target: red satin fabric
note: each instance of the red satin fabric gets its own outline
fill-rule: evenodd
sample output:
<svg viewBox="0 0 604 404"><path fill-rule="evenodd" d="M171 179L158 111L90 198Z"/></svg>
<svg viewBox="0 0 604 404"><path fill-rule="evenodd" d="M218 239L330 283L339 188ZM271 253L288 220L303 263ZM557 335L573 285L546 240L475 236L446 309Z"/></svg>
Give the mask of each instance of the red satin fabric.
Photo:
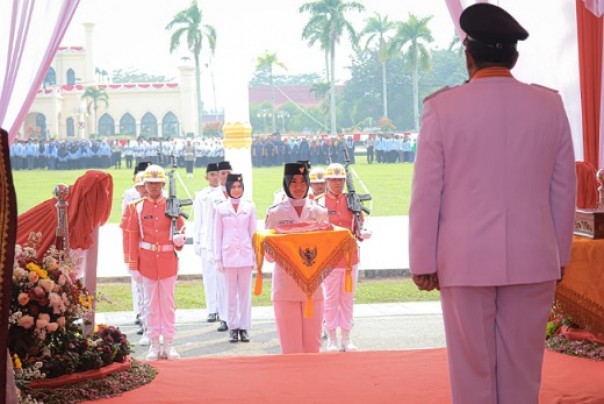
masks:
<svg viewBox="0 0 604 404"><path fill-rule="evenodd" d="M585 7L583 0L576 0L577 27L579 62L582 107L583 129L583 144L584 160L592 164L599 168L599 143L602 78L602 42L603 24L602 17L597 17Z"/></svg>
<svg viewBox="0 0 604 404"><path fill-rule="evenodd" d="M68 217L70 246L74 249L88 249L93 245L92 233L95 227L103 225L109 218L112 205L113 183L111 175L101 171L89 170L70 187L70 194L68 198ZM30 210L18 216L17 243L22 245L26 243L31 232L42 232L42 238L37 248L38 257L42 258L50 246L54 243L57 224L56 200L52 198L43 202Z"/></svg>
<svg viewBox="0 0 604 404"><path fill-rule="evenodd" d="M587 162L579 161L576 164L577 185L576 206L578 208L595 208L599 199L598 190L599 183L596 179L597 170L593 164Z"/></svg>

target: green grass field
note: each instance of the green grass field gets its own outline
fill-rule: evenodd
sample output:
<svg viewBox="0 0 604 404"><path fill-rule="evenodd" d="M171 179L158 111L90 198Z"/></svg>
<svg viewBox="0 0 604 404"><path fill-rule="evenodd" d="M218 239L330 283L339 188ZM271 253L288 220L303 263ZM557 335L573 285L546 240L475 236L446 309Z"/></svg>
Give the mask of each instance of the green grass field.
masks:
<svg viewBox="0 0 604 404"><path fill-rule="evenodd" d="M404 215L408 214L413 164L377 164L367 165L364 158L359 158L357 164L351 166L367 187L373 198L372 209L372 216L385 216ZM85 172L84 170L64 171L55 171L39 170L37 171L14 171L13 175L17 196L18 212L22 213L42 202L52 197L54 186L61 183L71 185ZM282 176L282 167L272 167L268 168L253 168L253 200L257 206L258 218L263 219L267 208L272 205L274 192L281 188ZM123 168L102 170L111 174L114 183L112 212L108 223L119 223L121 215L121 202L123 191L132 186L132 170ZM194 172L194 178L186 178L184 167L176 170L192 196L196 191L208 185L204 178L206 169L196 168ZM177 180L177 193L180 198L187 198L187 194ZM362 193L366 192L355 178L355 185L357 192ZM185 207L183 211L191 213L191 207ZM233 162L235 169L237 164Z"/></svg>
<svg viewBox="0 0 604 404"><path fill-rule="evenodd" d="M439 301L439 293L435 291L429 292L420 292L411 280L399 278L377 278L375 279L360 279L355 294L355 304L362 304L405 302L430 301ZM98 283L96 310L100 312L132 311L132 303L130 282L114 283L104 283ZM179 280L176 287L175 304L178 309L196 309L205 308L205 302L203 285L201 279L193 280ZM252 306L268 306L272 304L270 299L271 293L271 279L263 279L263 293L259 296L252 296Z"/></svg>

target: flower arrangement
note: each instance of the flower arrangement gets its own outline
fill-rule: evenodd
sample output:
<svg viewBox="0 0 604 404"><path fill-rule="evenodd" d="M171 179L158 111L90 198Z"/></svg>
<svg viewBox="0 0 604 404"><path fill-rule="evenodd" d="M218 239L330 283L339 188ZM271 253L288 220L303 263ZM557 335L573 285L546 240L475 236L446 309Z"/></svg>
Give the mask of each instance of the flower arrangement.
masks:
<svg viewBox="0 0 604 404"><path fill-rule="evenodd" d="M84 318L91 314L93 298L76 275L76 269L81 263L75 255L65 254L52 246L41 261L37 262L36 247L41 238L41 234L32 232L25 246L16 245L13 273L12 300L9 317L9 337L8 346L13 359L16 378L26 381L36 379L57 377L75 372L99 368L115 361L123 362L130 351L130 346L126 336L114 327L101 326L94 334L88 337L84 333L84 326L90 323Z"/></svg>
<svg viewBox="0 0 604 404"><path fill-rule="evenodd" d="M597 335L585 330L581 330L571 319L564 315L559 303L555 301L548 320L546 331L546 347L551 350L565 354L601 361L604 361L604 346L602 343L602 338Z"/></svg>

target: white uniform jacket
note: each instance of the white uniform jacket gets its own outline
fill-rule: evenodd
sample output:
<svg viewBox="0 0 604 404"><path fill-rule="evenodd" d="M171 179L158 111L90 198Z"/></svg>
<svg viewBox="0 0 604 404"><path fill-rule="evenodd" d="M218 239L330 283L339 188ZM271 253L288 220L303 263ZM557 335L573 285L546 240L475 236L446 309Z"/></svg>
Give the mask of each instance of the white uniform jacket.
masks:
<svg viewBox="0 0 604 404"><path fill-rule="evenodd" d="M196 192L193 205L194 218L193 239L194 247L206 249L213 247L208 243L212 236L209 234L212 230L211 224L214 218L209 216L212 212L212 207L208 203L208 199L211 192L220 189L219 187L213 187L209 186L197 192Z"/></svg>
<svg viewBox="0 0 604 404"><path fill-rule="evenodd" d="M239 267L250 267L254 266L255 255L252 245L252 236L256 229L256 212L254 203L246 200L240 200L236 213L230 200L226 200L216 206L215 212L214 251L214 256L216 261L221 261L224 267L230 268Z"/></svg>

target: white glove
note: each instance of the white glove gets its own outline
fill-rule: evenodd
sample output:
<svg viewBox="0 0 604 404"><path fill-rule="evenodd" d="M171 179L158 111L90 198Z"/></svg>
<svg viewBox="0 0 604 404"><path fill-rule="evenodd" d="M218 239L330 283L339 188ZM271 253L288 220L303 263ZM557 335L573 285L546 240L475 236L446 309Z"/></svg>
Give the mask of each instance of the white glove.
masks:
<svg viewBox="0 0 604 404"><path fill-rule="evenodd" d="M220 272L224 272L224 268L222 262L220 261L216 261L216 269Z"/></svg>
<svg viewBox="0 0 604 404"><path fill-rule="evenodd" d="M215 263L215 257L213 253L209 252L208 252L207 256L207 260L210 265L216 264Z"/></svg>
<svg viewBox="0 0 604 404"><path fill-rule="evenodd" d="M371 231L363 230L360 232L360 236L361 240L366 240L371 238L372 234L372 232Z"/></svg>
<svg viewBox="0 0 604 404"><path fill-rule="evenodd" d="M135 283L142 283L142 276L138 270L129 270L131 276Z"/></svg>
<svg viewBox="0 0 604 404"><path fill-rule="evenodd" d="M201 256L201 251L202 253L201 249L202 250L200 245L199 244L195 244L194 247L194 251L197 256Z"/></svg>
<svg viewBox="0 0 604 404"><path fill-rule="evenodd" d="M173 243L176 248L182 248L184 245L186 241L186 235L182 234L175 234L173 237Z"/></svg>

